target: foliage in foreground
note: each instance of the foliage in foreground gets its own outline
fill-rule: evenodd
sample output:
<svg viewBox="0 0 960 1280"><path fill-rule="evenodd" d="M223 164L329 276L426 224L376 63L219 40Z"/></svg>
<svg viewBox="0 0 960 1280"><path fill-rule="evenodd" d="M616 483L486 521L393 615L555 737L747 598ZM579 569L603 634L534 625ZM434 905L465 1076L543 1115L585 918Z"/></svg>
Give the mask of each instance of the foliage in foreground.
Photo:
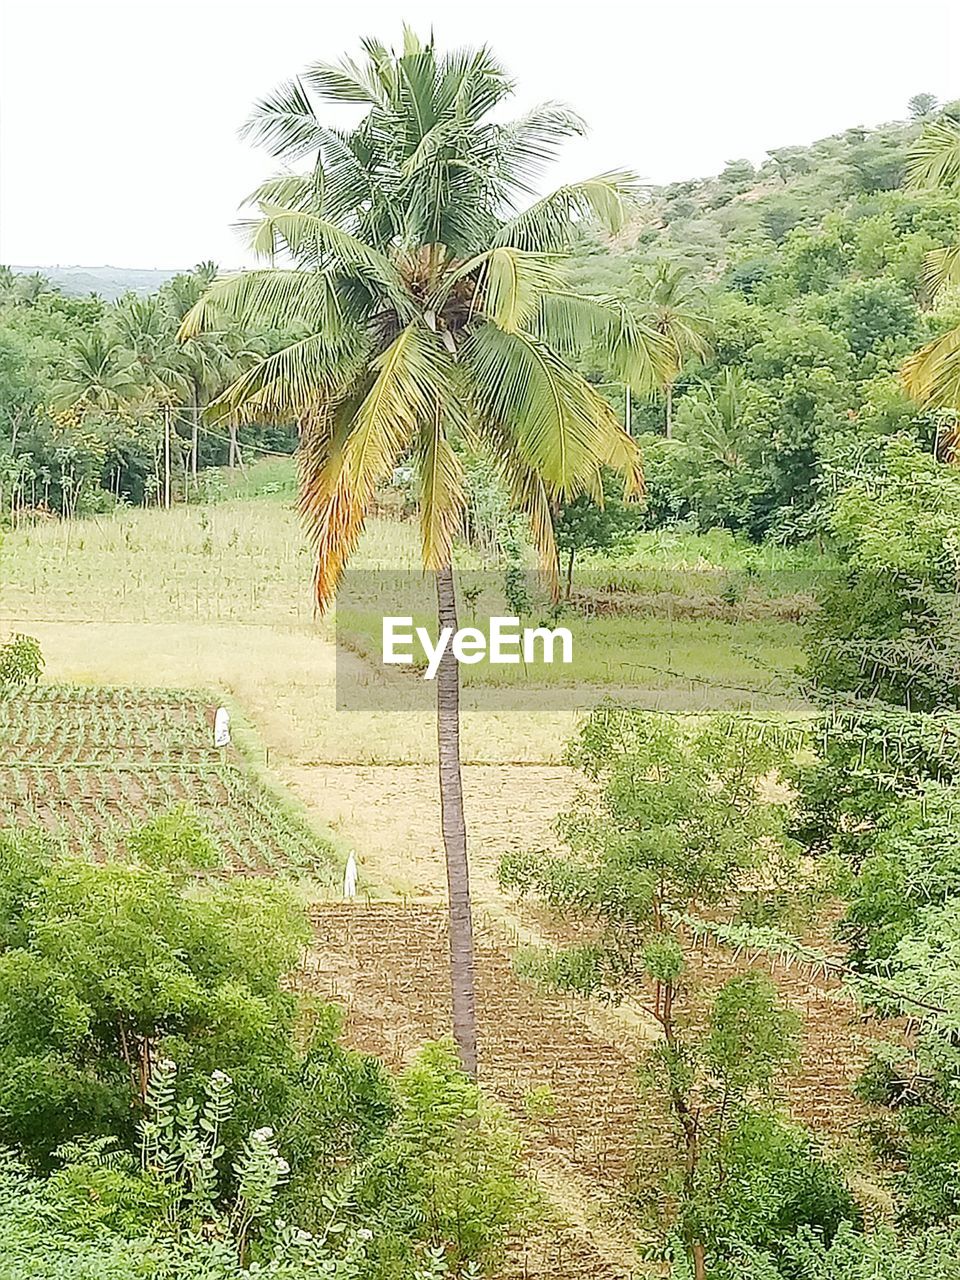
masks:
<svg viewBox="0 0 960 1280"><path fill-rule="evenodd" d="M786 1241L775 1254L751 1248L738 1249L733 1257L714 1272L714 1280L958 1280L960 1276L960 1237L955 1227L913 1236L898 1235L888 1227L864 1234L845 1222L829 1242L807 1228ZM693 1280L693 1273L683 1260L672 1265L671 1280Z"/></svg>
<svg viewBox="0 0 960 1280"><path fill-rule="evenodd" d="M786 748L772 729L764 739L754 727L723 718L692 725L607 703L589 715L567 754L590 784L557 825L567 851L506 855L500 866L503 885L539 897L562 918L580 922L590 940L575 947L521 956L521 967L538 979L581 994L637 998L663 1031L643 1068L672 1121L676 1150L653 1200L700 1276L742 1244L771 1249L809 1225L829 1239L844 1219L857 1219L857 1211L842 1178L818 1155L811 1138L783 1121L776 1108L776 1081L796 1052L798 1017L782 1004L769 977L749 972L731 978L700 1002L690 996L688 973L696 946L694 916L719 911L759 922L780 914L784 892L795 887L796 867L781 808L761 797L764 782Z"/></svg>
<svg viewBox="0 0 960 1280"><path fill-rule="evenodd" d="M873 1127L877 1153L897 1179L902 1218L926 1224L950 1221L960 1208L954 1170L960 1146L960 1100L956 1035L960 963L957 922L960 905L960 788L957 583L960 558L956 529L960 515L960 473L906 440L896 438L878 452L868 451L837 497L832 518L844 559L843 573L823 594L822 607L810 630L810 671L822 711L818 760L800 773L800 834L814 851L838 855L845 870L848 911L842 929L859 998L876 1014L910 1019L910 1036L890 1034L860 1085L867 1098L886 1107Z"/></svg>
<svg viewBox="0 0 960 1280"><path fill-rule="evenodd" d="M209 861L200 833L182 811L131 834L127 861L96 865L75 857L55 857L40 835L0 832L0 1122L3 1142L36 1172L6 1171L21 1189L0 1226L11 1237L6 1276L84 1275L233 1276L259 1251L278 1277L311 1273L327 1256L318 1243L275 1227L275 1218L294 1220L314 1237L348 1237L364 1246L340 1258L331 1274L392 1279L446 1265L458 1270L492 1258L530 1204L517 1175L517 1137L507 1120L461 1075L451 1045L431 1046L396 1080L376 1060L342 1048L336 1011L294 993L286 981L307 935L303 910L284 887L265 879L204 882L193 869ZM254 1211L250 1177L272 1172L268 1198Z"/></svg>

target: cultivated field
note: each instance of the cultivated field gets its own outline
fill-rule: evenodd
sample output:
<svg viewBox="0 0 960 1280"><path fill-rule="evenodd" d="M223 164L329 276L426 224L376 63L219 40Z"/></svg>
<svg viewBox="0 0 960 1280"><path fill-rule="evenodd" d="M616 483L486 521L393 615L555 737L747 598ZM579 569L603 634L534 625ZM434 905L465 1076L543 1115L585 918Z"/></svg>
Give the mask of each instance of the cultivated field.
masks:
<svg viewBox="0 0 960 1280"><path fill-rule="evenodd" d="M164 690L111 689L45 685L31 693L0 702L0 826L38 826L73 849L95 858L109 858L117 852L130 828L181 804L196 812L227 869L252 873L306 871L329 883L337 876L337 861L331 843L314 832L260 782L236 750L219 750L213 745L212 722L217 702L198 694Z"/></svg>

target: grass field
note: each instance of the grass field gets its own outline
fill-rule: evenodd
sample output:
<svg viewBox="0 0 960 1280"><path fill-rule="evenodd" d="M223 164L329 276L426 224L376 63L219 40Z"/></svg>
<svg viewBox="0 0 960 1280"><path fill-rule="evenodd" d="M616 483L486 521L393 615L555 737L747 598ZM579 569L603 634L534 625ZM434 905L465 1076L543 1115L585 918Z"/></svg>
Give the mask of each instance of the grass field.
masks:
<svg viewBox="0 0 960 1280"><path fill-rule="evenodd" d="M396 892L441 893L444 877L435 799L435 718L429 698L415 712L336 711L336 678L366 680L363 655L336 654L332 618L315 619L310 590L311 558L291 503L293 472L287 461L269 460L217 483L218 501L163 511L134 509L75 523L46 522L8 532L0 549L0 633L25 630L42 642L49 680L76 685L209 690L211 699L228 699L247 724L249 753L279 786L289 788L311 817L361 854L367 884ZM672 533L643 536L628 557L608 562L587 558L584 568L591 584L621 571L649 590L629 614L615 608L590 620L593 648L582 651L578 681L552 706L480 709L468 686L462 706L465 784L480 886L496 894L491 869L504 844L544 830L569 797L570 780L559 759L579 716L606 692L626 693L669 711L712 706L802 715L792 692L794 670L802 660L803 622L788 609L754 608L782 570L812 578L810 555L766 550L757 573L757 553L725 536ZM417 569L416 525L373 519L356 558L358 566ZM700 617L666 612L655 597L672 576L699 605ZM460 558L470 567L481 563L468 552ZM724 581L737 589L718 599Z"/></svg>

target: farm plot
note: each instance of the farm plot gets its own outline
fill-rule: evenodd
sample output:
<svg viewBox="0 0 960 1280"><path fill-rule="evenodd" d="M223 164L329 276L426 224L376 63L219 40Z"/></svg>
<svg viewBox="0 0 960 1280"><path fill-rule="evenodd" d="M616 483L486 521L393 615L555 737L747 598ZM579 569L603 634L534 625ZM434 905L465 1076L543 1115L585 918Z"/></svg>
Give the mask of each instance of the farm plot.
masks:
<svg viewBox="0 0 960 1280"><path fill-rule="evenodd" d="M627 1276L633 1268L623 1264L623 1199L631 1187L651 1193L675 1140L663 1099L638 1071L653 1030L614 1013L604 1017L590 1003L540 991L518 977L511 962L511 943L502 926L480 919L476 941L480 1076L485 1088L521 1123L528 1166L566 1221L561 1248L587 1236L589 1262L576 1251L543 1267L532 1255L523 1258L520 1274ZM313 911L315 938L301 981L344 1008L347 1041L399 1068L425 1040L449 1035L450 1019L446 912L440 904L375 902L319 905ZM846 1151L869 1113L853 1092L866 1060L867 1034L834 982L771 962L704 948L692 958L691 990L712 990L735 974L751 968L770 973L784 1000L804 1018L799 1060L783 1082L786 1106L795 1118L813 1126L826 1143Z"/></svg>
<svg viewBox="0 0 960 1280"><path fill-rule="evenodd" d="M289 870L310 871L324 880L334 879L336 860L332 846L312 831L257 779L237 752L215 749L212 736L213 700L185 692L45 686L28 695L0 702L0 825L37 826L87 856L102 859L117 855L130 828L179 805L194 810L219 852L225 869L250 873Z"/></svg>

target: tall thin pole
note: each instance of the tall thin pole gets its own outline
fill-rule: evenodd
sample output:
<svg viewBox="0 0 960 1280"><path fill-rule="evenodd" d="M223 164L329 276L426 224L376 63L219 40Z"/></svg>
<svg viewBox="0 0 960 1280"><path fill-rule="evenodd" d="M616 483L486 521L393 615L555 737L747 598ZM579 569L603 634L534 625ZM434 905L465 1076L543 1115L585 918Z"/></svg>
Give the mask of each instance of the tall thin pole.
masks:
<svg viewBox="0 0 960 1280"><path fill-rule="evenodd" d="M164 418L164 465L165 469L164 480L164 503L165 509L169 510L171 505L171 436L170 407L165 405Z"/></svg>

